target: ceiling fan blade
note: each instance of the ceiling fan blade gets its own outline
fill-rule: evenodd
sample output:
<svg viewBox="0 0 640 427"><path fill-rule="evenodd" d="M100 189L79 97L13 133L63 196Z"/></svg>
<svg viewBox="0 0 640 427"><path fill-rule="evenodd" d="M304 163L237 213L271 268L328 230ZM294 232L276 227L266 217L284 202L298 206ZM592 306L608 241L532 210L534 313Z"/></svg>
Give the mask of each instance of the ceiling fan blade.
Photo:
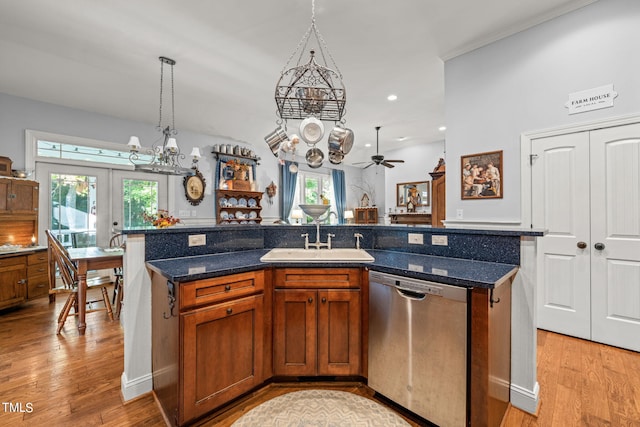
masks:
<svg viewBox="0 0 640 427"><path fill-rule="evenodd" d="M393 162L400 163L404 163L404 160L384 160L387 162Z"/></svg>
<svg viewBox="0 0 640 427"><path fill-rule="evenodd" d="M394 168L395 166L387 161L382 161L384 162L380 163L386 167L390 168Z"/></svg>
<svg viewBox="0 0 640 427"><path fill-rule="evenodd" d="M362 169L366 169L375 164L375 163L372 162L370 163L366 166Z"/></svg>
<svg viewBox="0 0 640 427"><path fill-rule="evenodd" d="M351 164L353 165L358 165L362 164L369 163L369 161L363 161L361 162L357 162Z"/></svg>

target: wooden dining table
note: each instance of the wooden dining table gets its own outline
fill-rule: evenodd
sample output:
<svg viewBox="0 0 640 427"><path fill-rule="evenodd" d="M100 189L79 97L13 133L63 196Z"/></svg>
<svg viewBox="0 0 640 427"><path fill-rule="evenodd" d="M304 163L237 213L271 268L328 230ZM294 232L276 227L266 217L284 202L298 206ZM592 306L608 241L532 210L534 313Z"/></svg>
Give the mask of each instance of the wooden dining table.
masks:
<svg viewBox="0 0 640 427"><path fill-rule="evenodd" d="M70 259L77 265L78 283L78 328L80 335L84 335L86 328L86 324L85 319L86 315L87 283L86 279L88 271L123 267L123 260L124 250L119 248L85 247L83 248L69 248L68 252Z"/></svg>

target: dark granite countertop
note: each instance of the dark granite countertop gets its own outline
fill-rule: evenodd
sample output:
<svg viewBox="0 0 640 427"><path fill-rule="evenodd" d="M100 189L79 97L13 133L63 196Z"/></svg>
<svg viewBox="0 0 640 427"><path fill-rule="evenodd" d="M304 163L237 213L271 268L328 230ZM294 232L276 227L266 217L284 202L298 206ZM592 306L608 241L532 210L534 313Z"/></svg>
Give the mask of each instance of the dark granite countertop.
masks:
<svg viewBox="0 0 640 427"><path fill-rule="evenodd" d="M373 270L397 275L459 286L472 287L492 288L517 270L517 265L424 255L401 252L377 250L367 250L376 260L372 263L361 264L355 263L330 263L331 267L365 266ZM259 260L270 249L251 250L150 261L146 262L150 268L174 282L184 282L261 269L270 266L318 267L318 263L264 263Z"/></svg>

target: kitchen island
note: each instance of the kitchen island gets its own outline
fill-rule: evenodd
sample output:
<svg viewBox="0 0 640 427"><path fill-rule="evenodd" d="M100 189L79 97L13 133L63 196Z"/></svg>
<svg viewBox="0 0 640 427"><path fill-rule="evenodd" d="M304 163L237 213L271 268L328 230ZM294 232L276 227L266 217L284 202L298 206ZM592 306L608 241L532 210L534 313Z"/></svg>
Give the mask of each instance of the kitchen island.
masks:
<svg viewBox="0 0 640 427"><path fill-rule="evenodd" d="M469 346L471 371L481 373L470 377L472 388L479 391L471 393L472 407L484 408L484 414L477 410L472 414L487 420L491 417L490 404L473 404L474 395L479 399L494 395L496 382L489 384L489 376L491 349L489 330L492 324L501 326L506 339L507 357L509 353L509 331L504 329L505 324L509 326L510 310L503 314L500 322L493 321L492 312L497 312L496 308L510 306L510 294L494 295L496 289L509 290L518 270L520 239L524 236L535 236L537 232L508 231L456 230L431 229L427 227L336 226L331 228L322 226L321 234L329 230L336 235L335 246L352 247L354 232L363 234L362 244L376 260L366 266L349 266L360 269L367 268L400 275L468 287L472 289L473 316L483 316L484 322L472 322L470 333L476 337ZM312 238L316 231L297 226L257 226L253 227L213 227L209 228L136 231L128 232L127 257L134 261L135 252L147 262L148 269L137 269L140 276L162 276L163 298L167 302L167 280L181 287L180 283L204 281L236 274L265 271L261 309L268 322L263 336L269 344L274 327L271 323L272 297L275 286L271 278L276 270L287 268L286 264L265 265L258 260L271 247L301 246L304 242L299 238L301 231L309 231ZM366 317L366 275L362 274L357 288L363 293L359 303L362 318ZM188 246L188 235L204 234L208 243L202 246ZM255 381L270 379L272 362L263 360L262 374ZM407 244L408 233L422 235L425 244L416 246ZM509 400L509 381L502 378L502 400ZM366 328L361 328L361 355L366 354ZM447 236L447 245L431 245L433 234L442 242L441 236ZM366 379L366 356L360 365L359 375ZM502 357L500 365L510 371L510 362ZM264 354L268 360L274 352L268 347ZM123 394L127 375L127 360L123 377ZM296 265L296 268L311 268L317 265ZM138 308L132 315L140 318L142 311ZM332 268L349 268L345 265L332 264ZM484 339L476 327L483 329ZM125 360L127 351L127 339L125 339ZM146 290L143 285L137 290ZM125 334L128 325L125 319ZM503 303L494 305L499 299ZM150 287L151 279L146 279Z"/></svg>

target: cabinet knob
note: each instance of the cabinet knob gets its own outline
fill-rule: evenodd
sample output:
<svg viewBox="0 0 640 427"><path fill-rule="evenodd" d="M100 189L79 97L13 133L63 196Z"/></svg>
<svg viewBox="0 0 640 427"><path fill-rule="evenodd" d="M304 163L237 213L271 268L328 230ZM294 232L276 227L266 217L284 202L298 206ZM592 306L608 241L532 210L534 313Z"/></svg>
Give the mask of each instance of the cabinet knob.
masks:
<svg viewBox="0 0 640 427"><path fill-rule="evenodd" d="M321 300L322 303L326 303L327 301L327 300L324 296Z"/></svg>
<svg viewBox="0 0 640 427"><path fill-rule="evenodd" d="M309 303L313 303L313 298L311 297L309 297L308 300Z"/></svg>
<svg viewBox="0 0 640 427"><path fill-rule="evenodd" d="M229 285L225 285L225 292L227 292L231 290L231 286Z"/></svg>
<svg viewBox="0 0 640 427"><path fill-rule="evenodd" d="M231 308L227 308L226 312L228 316L229 315L232 314L232 310Z"/></svg>
<svg viewBox="0 0 640 427"><path fill-rule="evenodd" d="M585 249L587 247L587 243L583 241L581 241L577 243L577 247L580 249Z"/></svg>
<svg viewBox="0 0 640 427"><path fill-rule="evenodd" d="M595 249L600 251L605 249L605 245L602 243L599 242L594 245L594 247Z"/></svg>

